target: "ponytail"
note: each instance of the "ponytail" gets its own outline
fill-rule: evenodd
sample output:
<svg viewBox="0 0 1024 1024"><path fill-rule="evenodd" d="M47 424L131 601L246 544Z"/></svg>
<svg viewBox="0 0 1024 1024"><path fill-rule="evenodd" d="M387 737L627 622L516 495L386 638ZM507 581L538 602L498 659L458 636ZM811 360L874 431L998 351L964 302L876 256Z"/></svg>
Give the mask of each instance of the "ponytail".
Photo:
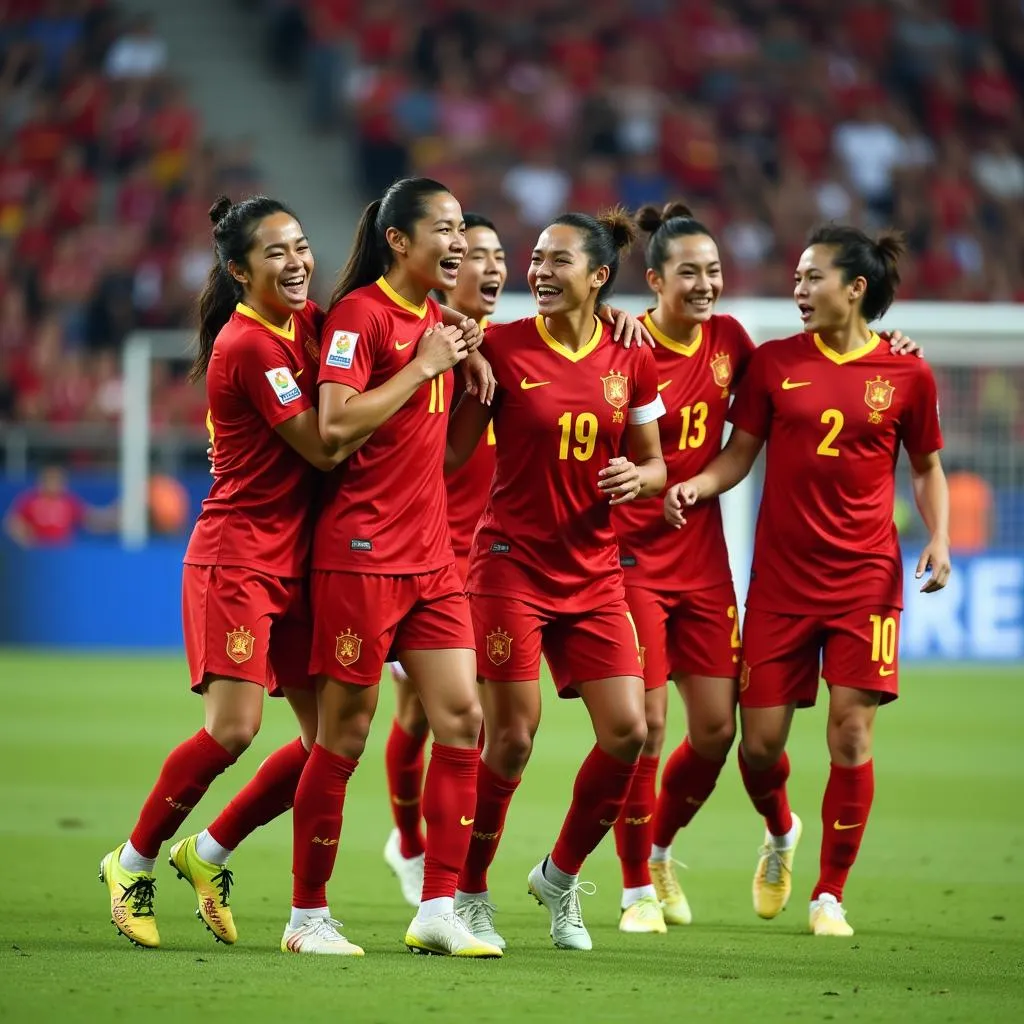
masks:
<svg viewBox="0 0 1024 1024"><path fill-rule="evenodd" d="M552 223L572 227L579 231L583 239L583 249L588 259L588 268L591 272L602 266L609 266L609 276L598 292L596 301L599 307L611 292L618 273L622 256L626 254L637 237L637 227L633 219L623 207L617 206L594 217L586 213L570 212L557 217Z"/></svg>
<svg viewBox="0 0 1024 1024"><path fill-rule="evenodd" d="M386 270L385 258L378 240L377 223L382 200L378 198L366 206L358 223L349 257L339 276L329 301L331 307L352 291L376 281Z"/></svg>
<svg viewBox="0 0 1024 1024"><path fill-rule="evenodd" d="M876 241L859 229L848 225L829 224L815 229L808 238L808 246L817 244L835 249L832 263L842 271L844 284L858 277L865 278L866 286L860 312L868 323L884 315L894 301L901 279L899 260L906 250L903 233L893 230L883 232Z"/></svg>

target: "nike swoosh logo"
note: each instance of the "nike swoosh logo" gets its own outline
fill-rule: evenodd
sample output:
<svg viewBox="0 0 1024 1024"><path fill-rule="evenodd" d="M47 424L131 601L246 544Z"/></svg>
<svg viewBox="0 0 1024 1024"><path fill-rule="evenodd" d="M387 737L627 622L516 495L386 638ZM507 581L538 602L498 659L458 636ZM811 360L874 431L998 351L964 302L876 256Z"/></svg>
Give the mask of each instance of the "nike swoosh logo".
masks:
<svg viewBox="0 0 1024 1024"><path fill-rule="evenodd" d="M412 340L402 343L396 340L394 343L395 350L400 352L415 342Z"/></svg>
<svg viewBox="0 0 1024 1024"><path fill-rule="evenodd" d="M837 819L836 819L833 826L834 830L840 831L853 829L861 827L863 823L843 824Z"/></svg>
<svg viewBox="0 0 1024 1024"><path fill-rule="evenodd" d="M669 380L662 383L658 383L657 390L659 393L669 386L670 386L673 381Z"/></svg>
<svg viewBox="0 0 1024 1024"><path fill-rule="evenodd" d="M463 815L460 820L460 824L464 826L469 826L473 824L475 820L474 818L467 818Z"/></svg>
<svg viewBox="0 0 1024 1024"><path fill-rule="evenodd" d="M788 377L783 380L782 385L782 390L789 390L806 386L808 386L813 382L809 381L802 381L792 382Z"/></svg>
<svg viewBox="0 0 1024 1024"><path fill-rule="evenodd" d="M887 677L892 675L895 673L895 669L887 669L883 667L879 667L879 677Z"/></svg>
<svg viewBox="0 0 1024 1024"><path fill-rule="evenodd" d="M298 369L294 375L295 379L296 379L302 375L303 371L303 369Z"/></svg>
<svg viewBox="0 0 1024 1024"><path fill-rule="evenodd" d="M527 376L522 379L520 386L524 390L529 390L547 385L551 383L550 381L529 382Z"/></svg>

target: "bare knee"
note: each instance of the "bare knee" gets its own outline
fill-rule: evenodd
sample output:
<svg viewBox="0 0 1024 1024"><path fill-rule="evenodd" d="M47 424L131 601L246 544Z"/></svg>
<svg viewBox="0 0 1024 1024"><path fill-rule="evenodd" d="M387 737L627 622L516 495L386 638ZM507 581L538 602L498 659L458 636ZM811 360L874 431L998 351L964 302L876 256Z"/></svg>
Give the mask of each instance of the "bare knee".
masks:
<svg viewBox="0 0 1024 1024"><path fill-rule="evenodd" d="M844 766L853 767L865 762L871 757L872 741L871 722L864 716L853 713L829 720L828 743L832 762Z"/></svg>
<svg viewBox="0 0 1024 1024"><path fill-rule="evenodd" d="M260 729L260 719L243 717L215 717L206 724L206 730L218 744L237 758L248 749Z"/></svg>
<svg viewBox="0 0 1024 1024"><path fill-rule="evenodd" d="M461 747L472 747L477 744L483 719L481 707L474 691L464 698L451 704L435 715L429 723L437 742L445 745Z"/></svg>
<svg viewBox="0 0 1024 1024"><path fill-rule="evenodd" d="M767 733L745 733L742 738L741 747L744 760L747 764L756 771L762 771L772 767L780 760L784 752L785 742L785 737Z"/></svg>
<svg viewBox="0 0 1024 1024"><path fill-rule="evenodd" d="M653 708L648 706L646 713L646 737L640 754L645 757L660 757L664 745L666 726L666 716L663 708Z"/></svg>
<svg viewBox="0 0 1024 1024"><path fill-rule="evenodd" d="M373 716L371 711L360 711L346 716L320 721L317 734L317 743L334 754L357 761L364 752Z"/></svg>
<svg viewBox="0 0 1024 1024"><path fill-rule="evenodd" d="M486 727L485 736L484 758L492 769L505 778L517 778L522 775L530 759L538 724L524 718Z"/></svg>
<svg viewBox="0 0 1024 1024"><path fill-rule="evenodd" d="M634 762L640 756L647 738L647 724L644 715L625 716L602 726L598 733L598 745L606 753L624 762Z"/></svg>
<svg viewBox="0 0 1024 1024"><path fill-rule="evenodd" d="M400 701L396 707L395 720L403 731L408 735L419 738L424 737L429 731L429 723L424 708L418 699L414 695L411 699Z"/></svg>
<svg viewBox="0 0 1024 1024"><path fill-rule="evenodd" d="M702 757L708 760L721 762L727 758L736 736L736 723L734 713L698 722L694 721L689 726L688 737L691 747Z"/></svg>

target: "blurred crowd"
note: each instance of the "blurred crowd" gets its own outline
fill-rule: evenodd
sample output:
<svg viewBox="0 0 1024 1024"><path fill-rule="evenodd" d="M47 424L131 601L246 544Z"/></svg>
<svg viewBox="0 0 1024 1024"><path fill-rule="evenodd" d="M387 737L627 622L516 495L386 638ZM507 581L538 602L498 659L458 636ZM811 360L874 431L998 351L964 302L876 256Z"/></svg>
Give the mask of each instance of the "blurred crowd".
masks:
<svg viewBox="0 0 1024 1024"><path fill-rule="evenodd" d="M325 129L342 123L356 132L366 194L372 197L398 175L423 172L448 184L467 207L484 212L499 225L515 266L523 267L539 226L565 208L590 210L619 201L630 208L682 194L720 237L730 295L784 295L807 228L822 219L850 220L871 226L894 223L906 231L912 251L902 298L979 300L1024 298L1024 7L1019 0L614 0L522 0L506 5L457 0L264 0L273 51L281 67L295 66L297 52L310 85L310 114ZM641 268L635 259L619 290L641 287Z"/></svg>
<svg viewBox="0 0 1024 1024"><path fill-rule="evenodd" d="M218 190L249 191L259 187L248 146L244 141L215 144L203 139L200 118L187 102L182 86L168 73L166 47L145 18L129 18L116 5L100 0L0 0L0 419L60 423L116 421L121 408L120 349L126 335L137 326L180 327L191 321L195 295L210 266L209 204ZM201 393L183 383L165 363L154 364L154 414L159 424L202 424L205 414Z"/></svg>

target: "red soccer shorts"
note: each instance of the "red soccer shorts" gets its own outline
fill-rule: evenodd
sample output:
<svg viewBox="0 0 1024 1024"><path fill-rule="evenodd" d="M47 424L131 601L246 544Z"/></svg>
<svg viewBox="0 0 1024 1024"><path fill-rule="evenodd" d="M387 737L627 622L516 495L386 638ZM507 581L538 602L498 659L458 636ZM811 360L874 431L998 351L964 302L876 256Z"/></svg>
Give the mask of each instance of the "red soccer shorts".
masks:
<svg viewBox="0 0 1024 1024"><path fill-rule="evenodd" d="M546 657L560 697L578 697L573 684L618 676L642 676L637 637L627 604L619 598L586 613L567 615L547 611L520 599L502 595L473 596L472 603L479 678L500 682L531 681L539 678L541 653Z"/></svg>
<svg viewBox="0 0 1024 1024"><path fill-rule="evenodd" d="M432 572L412 575L376 575L314 570L311 574L311 593L314 621L310 674L328 676L343 682L367 686L376 685L390 650L396 659L403 650L474 649L473 631L468 602L455 564Z"/></svg>
<svg viewBox="0 0 1024 1024"><path fill-rule="evenodd" d="M739 704L746 707L775 707L794 704L801 708L815 705L820 674L830 686L842 686L879 692L881 704L894 700L898 695L898 649L900 610L892 607L865 608L813 616L790 615L752 608L747 609L743 628L744 662L740 678Z"/></svg>
<svg viewBox="0 0 1024 1024"><path fill-rule="evenodd" d="M739 675L741 648L736 601L731 582L714 587L685 593L655 591L644 587L626 586L626 596L637 630L644 669L645 690L662 687L671 676L699 675L716 678L734 679Z"/></svg>
<svg viewBox="0 0 1024 1024"><path fill-rule="evenodd" d="M275 577L252 569L229 566L207 566L186 564L183 568L182 596L184 641L192 688L198 690L207 675L246 680L265 686L270 694L278 697L282 688L307 689L312 685L307 671L312 633L305 579Z"/></svg>

